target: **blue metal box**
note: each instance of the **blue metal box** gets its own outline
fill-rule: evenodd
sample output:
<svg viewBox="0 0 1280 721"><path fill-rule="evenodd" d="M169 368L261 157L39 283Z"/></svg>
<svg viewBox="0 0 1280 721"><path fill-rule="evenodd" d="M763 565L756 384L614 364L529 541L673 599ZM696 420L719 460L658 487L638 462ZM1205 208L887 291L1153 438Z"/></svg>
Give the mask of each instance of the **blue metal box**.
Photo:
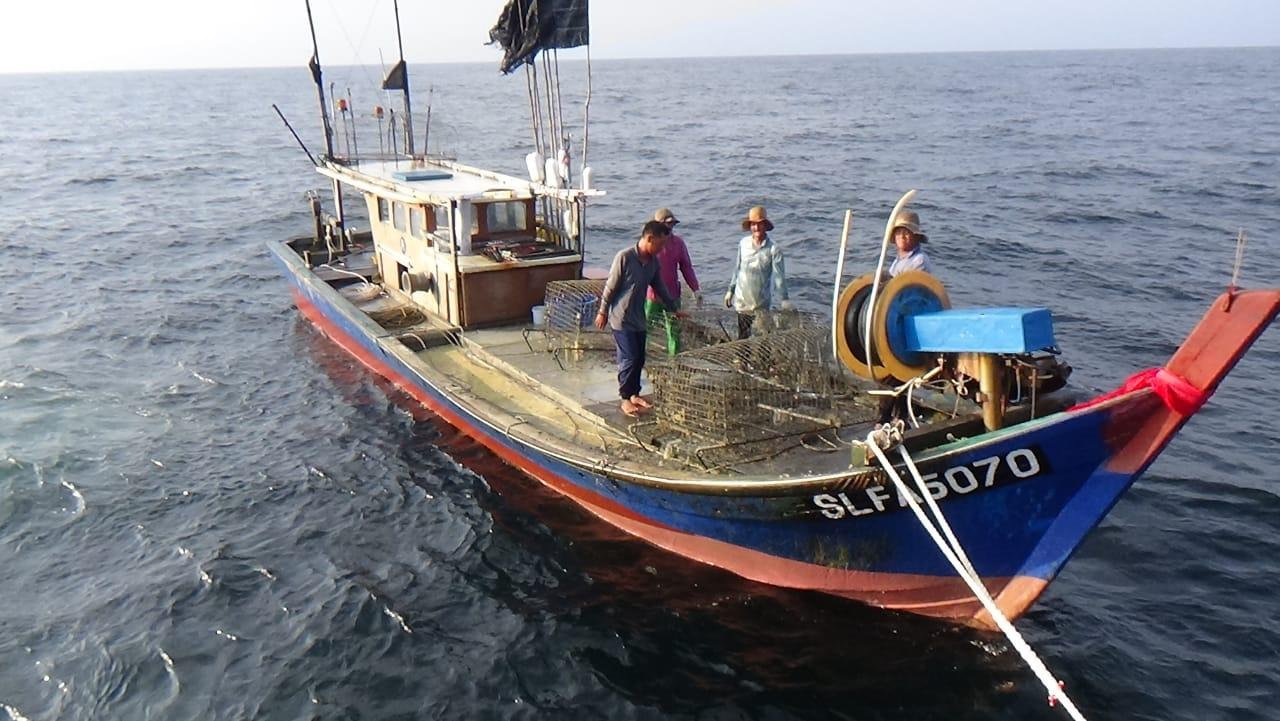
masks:
<svg viewBox="0 0 1280 721"><path fill-rule="evenodd" d="M1052 318L1049 310L1044 308L973 308L945 310L906 316L904 332L907 346L910 351L935 352L1026 353L1055 346Z"/></svg>

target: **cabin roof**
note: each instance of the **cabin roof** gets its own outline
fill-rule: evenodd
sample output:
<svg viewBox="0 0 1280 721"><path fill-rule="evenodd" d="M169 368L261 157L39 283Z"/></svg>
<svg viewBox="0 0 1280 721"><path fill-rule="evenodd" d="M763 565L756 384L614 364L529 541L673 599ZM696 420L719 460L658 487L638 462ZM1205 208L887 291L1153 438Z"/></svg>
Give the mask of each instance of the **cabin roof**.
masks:
<svg viewBox="0 0 1280 721"><path fill-rule="evenodd" d="M520 199L543 195L562 196L601 195L599 191L572 189L555 189L520 178L464 165L452 161L403 159L399 160L368 160L347 164L328 162L317 167L318 172L364 191L393 200L410 203L426 202L438 204L461 200Z"/></svg>

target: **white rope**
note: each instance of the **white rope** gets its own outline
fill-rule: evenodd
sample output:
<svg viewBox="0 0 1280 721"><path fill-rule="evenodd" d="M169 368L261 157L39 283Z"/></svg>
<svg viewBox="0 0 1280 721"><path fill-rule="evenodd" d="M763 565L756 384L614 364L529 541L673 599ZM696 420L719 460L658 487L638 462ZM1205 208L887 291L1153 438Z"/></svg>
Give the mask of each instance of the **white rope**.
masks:
<svg viewBox="0 0 1280 721"><path fill-rule="evenodd" d="M905 392L908 415L913 428L919 428L920 424L913 409L913 390L928 385L931 380L944 370L941 364L924 373L893 388L870 389L865 392L869 395L897 397Z"/></svg>
<svg viewBox="0 0 1280 721"><path fill-rule="evenodd" d="M333 272L353 277L361 281L365 285L372 285L366 277L360 274L347 270L335 267L327 263L323 263L316 267L327 269Z"/></svg>
<svg viewBox="0 0 1280 721"><path fill-rule="evenodd" d="M886 425L871 431L867 437L867 444L893 482L901 498L905 499L921 525L1014 647L1047 691L1051 705L1056 702L1060 703L1069 716L1077 721L1085 721L1084 717L1062 688L1062 684L1051 673L1004 614L999 609L987 590L969 566L967 558L961 559L926 515L915 498L914 493L908 488L883 452L881 448L901 444L901 429ZM931 499L925 488L924 496Z"/></svg>
<svg viewBox="0 0 1280 721"><path fill-rule="evenodd" d="M911 474L931 514L948 541L952 550L968 572L974 578L979 577L958 540L917 468L904 445L899 444L898 449L900 455Z"/></svg>

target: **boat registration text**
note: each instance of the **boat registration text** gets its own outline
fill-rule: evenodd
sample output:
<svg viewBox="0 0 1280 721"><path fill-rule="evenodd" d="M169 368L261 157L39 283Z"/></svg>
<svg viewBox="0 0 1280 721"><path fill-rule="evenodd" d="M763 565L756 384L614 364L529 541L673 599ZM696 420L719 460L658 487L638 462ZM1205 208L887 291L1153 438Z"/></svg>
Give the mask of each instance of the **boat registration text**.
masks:
<svg viewBox="0 0 1280 721"><path fill-rule="evenodd" d="M951 496L960 496L1037 476L1047 471L1047 464L1039 448L1019 448L1002 455L995 455L948 468L939 472L921 473L921 477L935 502ZM833 520L897 510L908 506L908 502L893 486L875 485L861 489L831 494L816 494L810 500L824 516ZM908 485L913 483L908 472L901 470L900 474ZM913 496L918 503L923 501L913 490Z"/></svg>

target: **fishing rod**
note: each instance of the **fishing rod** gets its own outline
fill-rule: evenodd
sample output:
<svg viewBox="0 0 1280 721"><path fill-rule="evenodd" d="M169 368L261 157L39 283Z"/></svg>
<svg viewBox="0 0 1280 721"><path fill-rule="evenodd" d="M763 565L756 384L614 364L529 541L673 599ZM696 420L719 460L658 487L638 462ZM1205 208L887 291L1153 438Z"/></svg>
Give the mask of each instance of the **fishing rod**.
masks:
<svg viewBox="0 0 1280 721"><path fill-rule="evenodd" d="M280 118L314 166L318 166L319 164L300 137L280 110L277 105L273 103L271 107L275 110Z"/></svg>
<svg viewBox="0 0 1280 721"><path fill-rule="evenodd" d="M349 110L351 126L352 157L357 159L359 158L358 139L358 133L356 125L356 118L355 107L349 86L346 90L346 98Z"/></svg>

